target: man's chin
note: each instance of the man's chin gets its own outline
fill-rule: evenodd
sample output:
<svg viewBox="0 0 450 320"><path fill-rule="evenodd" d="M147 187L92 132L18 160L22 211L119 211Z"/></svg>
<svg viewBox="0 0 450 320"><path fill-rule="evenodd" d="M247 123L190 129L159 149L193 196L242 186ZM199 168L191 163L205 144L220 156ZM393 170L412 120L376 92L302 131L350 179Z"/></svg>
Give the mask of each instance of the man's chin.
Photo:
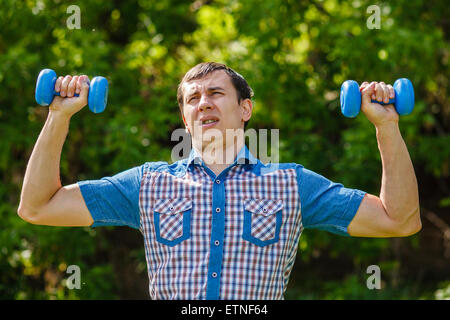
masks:
<svg viewBox="0 0 450 320"><path fill-rule="evenodd" d="M196 140L205 141L210 141L219 139L219 140L224 138L222 137L226 137L222 130L219 129L214 127L208 128L202 128L200 127L195 131L194 136Z"/></svg>

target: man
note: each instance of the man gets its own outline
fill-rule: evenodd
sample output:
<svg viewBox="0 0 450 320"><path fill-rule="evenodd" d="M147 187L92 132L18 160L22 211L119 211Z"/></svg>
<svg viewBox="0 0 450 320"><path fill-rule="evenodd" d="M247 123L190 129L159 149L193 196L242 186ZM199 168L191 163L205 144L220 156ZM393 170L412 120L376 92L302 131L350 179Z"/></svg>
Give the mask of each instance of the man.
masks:
<svg viewBox="0 0 450 320"><path fill-rule="evenodd" d="M85 226L126 225L140 230L144 238L149 280L149 292L152 299L282 299L296 257L298 241L303 228L318 228L342 235L369 237L388 237L407 236L418 232L421 227L417 184L412 164L398 126L398 115L392 105L384 106L371 102L371 98L386 102L394 96L393 87L382 82L363 83L361 87L363 112L376 128L376 136L383 164L382 185L379 197L354 189L348 189L294 163L280 164L263 164L250 153L244 143L243 130L252 113L252 91L242 76L226 66L218 63L202 63L189 70L179 85L178 100L184 124L192 137L192 151L188 158L171 164L164 162L149 162L111 177L62 186L59 177L59 160L71 117L87 104L87 76L59 77L54 88L62 97L56 97L50 106L49 115L31 156L25 175L18 214L23 219L34 224L58 226ZM231 130L235 135L226 135Z"/></svg>

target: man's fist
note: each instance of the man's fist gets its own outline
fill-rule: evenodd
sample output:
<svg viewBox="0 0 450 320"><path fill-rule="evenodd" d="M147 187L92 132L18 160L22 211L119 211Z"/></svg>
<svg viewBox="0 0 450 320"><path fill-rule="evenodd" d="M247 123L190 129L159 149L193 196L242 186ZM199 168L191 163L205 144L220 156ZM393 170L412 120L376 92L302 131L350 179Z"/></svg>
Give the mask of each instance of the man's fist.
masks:
<svg viewBox="0 0 450 320"><path fill-rule="evenodd" d="M77 112L87 105L88 101L89 85L89 79L86 75L76 76L67 75L64 77L60 76L57 80L55 84L55 91L60 93L60 96L55 96L52 103L50 105L50 111L60 113L66 116L70 117ZM75 94L79 94L79 97L74 96Z"/></svg>
<svg viewBox="0 0 450 320"><path fill-rule="evenodd" d="M387 103L396 96L393 87L389 84L387 85L383 82L363 82L360 87L361 97L361 110L372 123L377 127L390 122L399 122L399 117L393 104L384 105L384 106L377 103L374 103L370 100L375 100L380 102Z"/></svg>

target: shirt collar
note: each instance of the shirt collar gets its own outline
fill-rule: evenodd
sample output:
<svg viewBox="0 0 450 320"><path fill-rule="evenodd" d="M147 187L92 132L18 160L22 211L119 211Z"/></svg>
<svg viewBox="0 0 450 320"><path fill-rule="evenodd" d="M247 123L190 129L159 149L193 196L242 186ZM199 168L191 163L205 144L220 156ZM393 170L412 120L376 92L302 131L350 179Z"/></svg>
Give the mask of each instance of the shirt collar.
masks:
<svg viewBox="0 0 450 320"><path fill-rule="evenodd" d="M234 162L233 165L236 164L256 164L258 163L258 159L254 157L252 153L249 150L245 144L241 149L239 153L238 153Z"/></svg>
<svg viewBox="0 0 450 320"><path fill-rule="evenodd" d="M234 161L234 162L230 165L233 166L237 164L252 164L254 165L258 163L258 159L254 157L252 153L249 150L245 144L238 153ZM203 161L201 157L197 151L193 147L187 160L187 167L189 167L192 163L195 164L203 165Z"/></svg>

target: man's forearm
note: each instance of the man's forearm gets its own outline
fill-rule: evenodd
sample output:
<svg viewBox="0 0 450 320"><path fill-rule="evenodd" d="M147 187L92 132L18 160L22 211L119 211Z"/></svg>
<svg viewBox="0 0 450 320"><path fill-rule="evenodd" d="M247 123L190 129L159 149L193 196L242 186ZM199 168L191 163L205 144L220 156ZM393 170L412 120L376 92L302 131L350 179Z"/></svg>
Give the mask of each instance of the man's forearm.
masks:
<svg viewBox="0 0 450 320"><path fill-rule="evenodd" d="M399 128L398 123L390 123L376 128L378 145L381 156L383 170L380 197L387 212L390 218L400 223L413 223L420 222L419 211L419 201L417 181L411 159L405 143L401 135Z"/></svg>
<svg viewBox="0 0 450 320"><path fill-rule="evenodd" d="M50 112L42 130L35 145L28 163L24 178L19 208L19 211L33 212L38 208L46 204L57 191L62 187L60 179L60 161L62 148L68 132L69 126L70 118L53 114Z"/></svg>

